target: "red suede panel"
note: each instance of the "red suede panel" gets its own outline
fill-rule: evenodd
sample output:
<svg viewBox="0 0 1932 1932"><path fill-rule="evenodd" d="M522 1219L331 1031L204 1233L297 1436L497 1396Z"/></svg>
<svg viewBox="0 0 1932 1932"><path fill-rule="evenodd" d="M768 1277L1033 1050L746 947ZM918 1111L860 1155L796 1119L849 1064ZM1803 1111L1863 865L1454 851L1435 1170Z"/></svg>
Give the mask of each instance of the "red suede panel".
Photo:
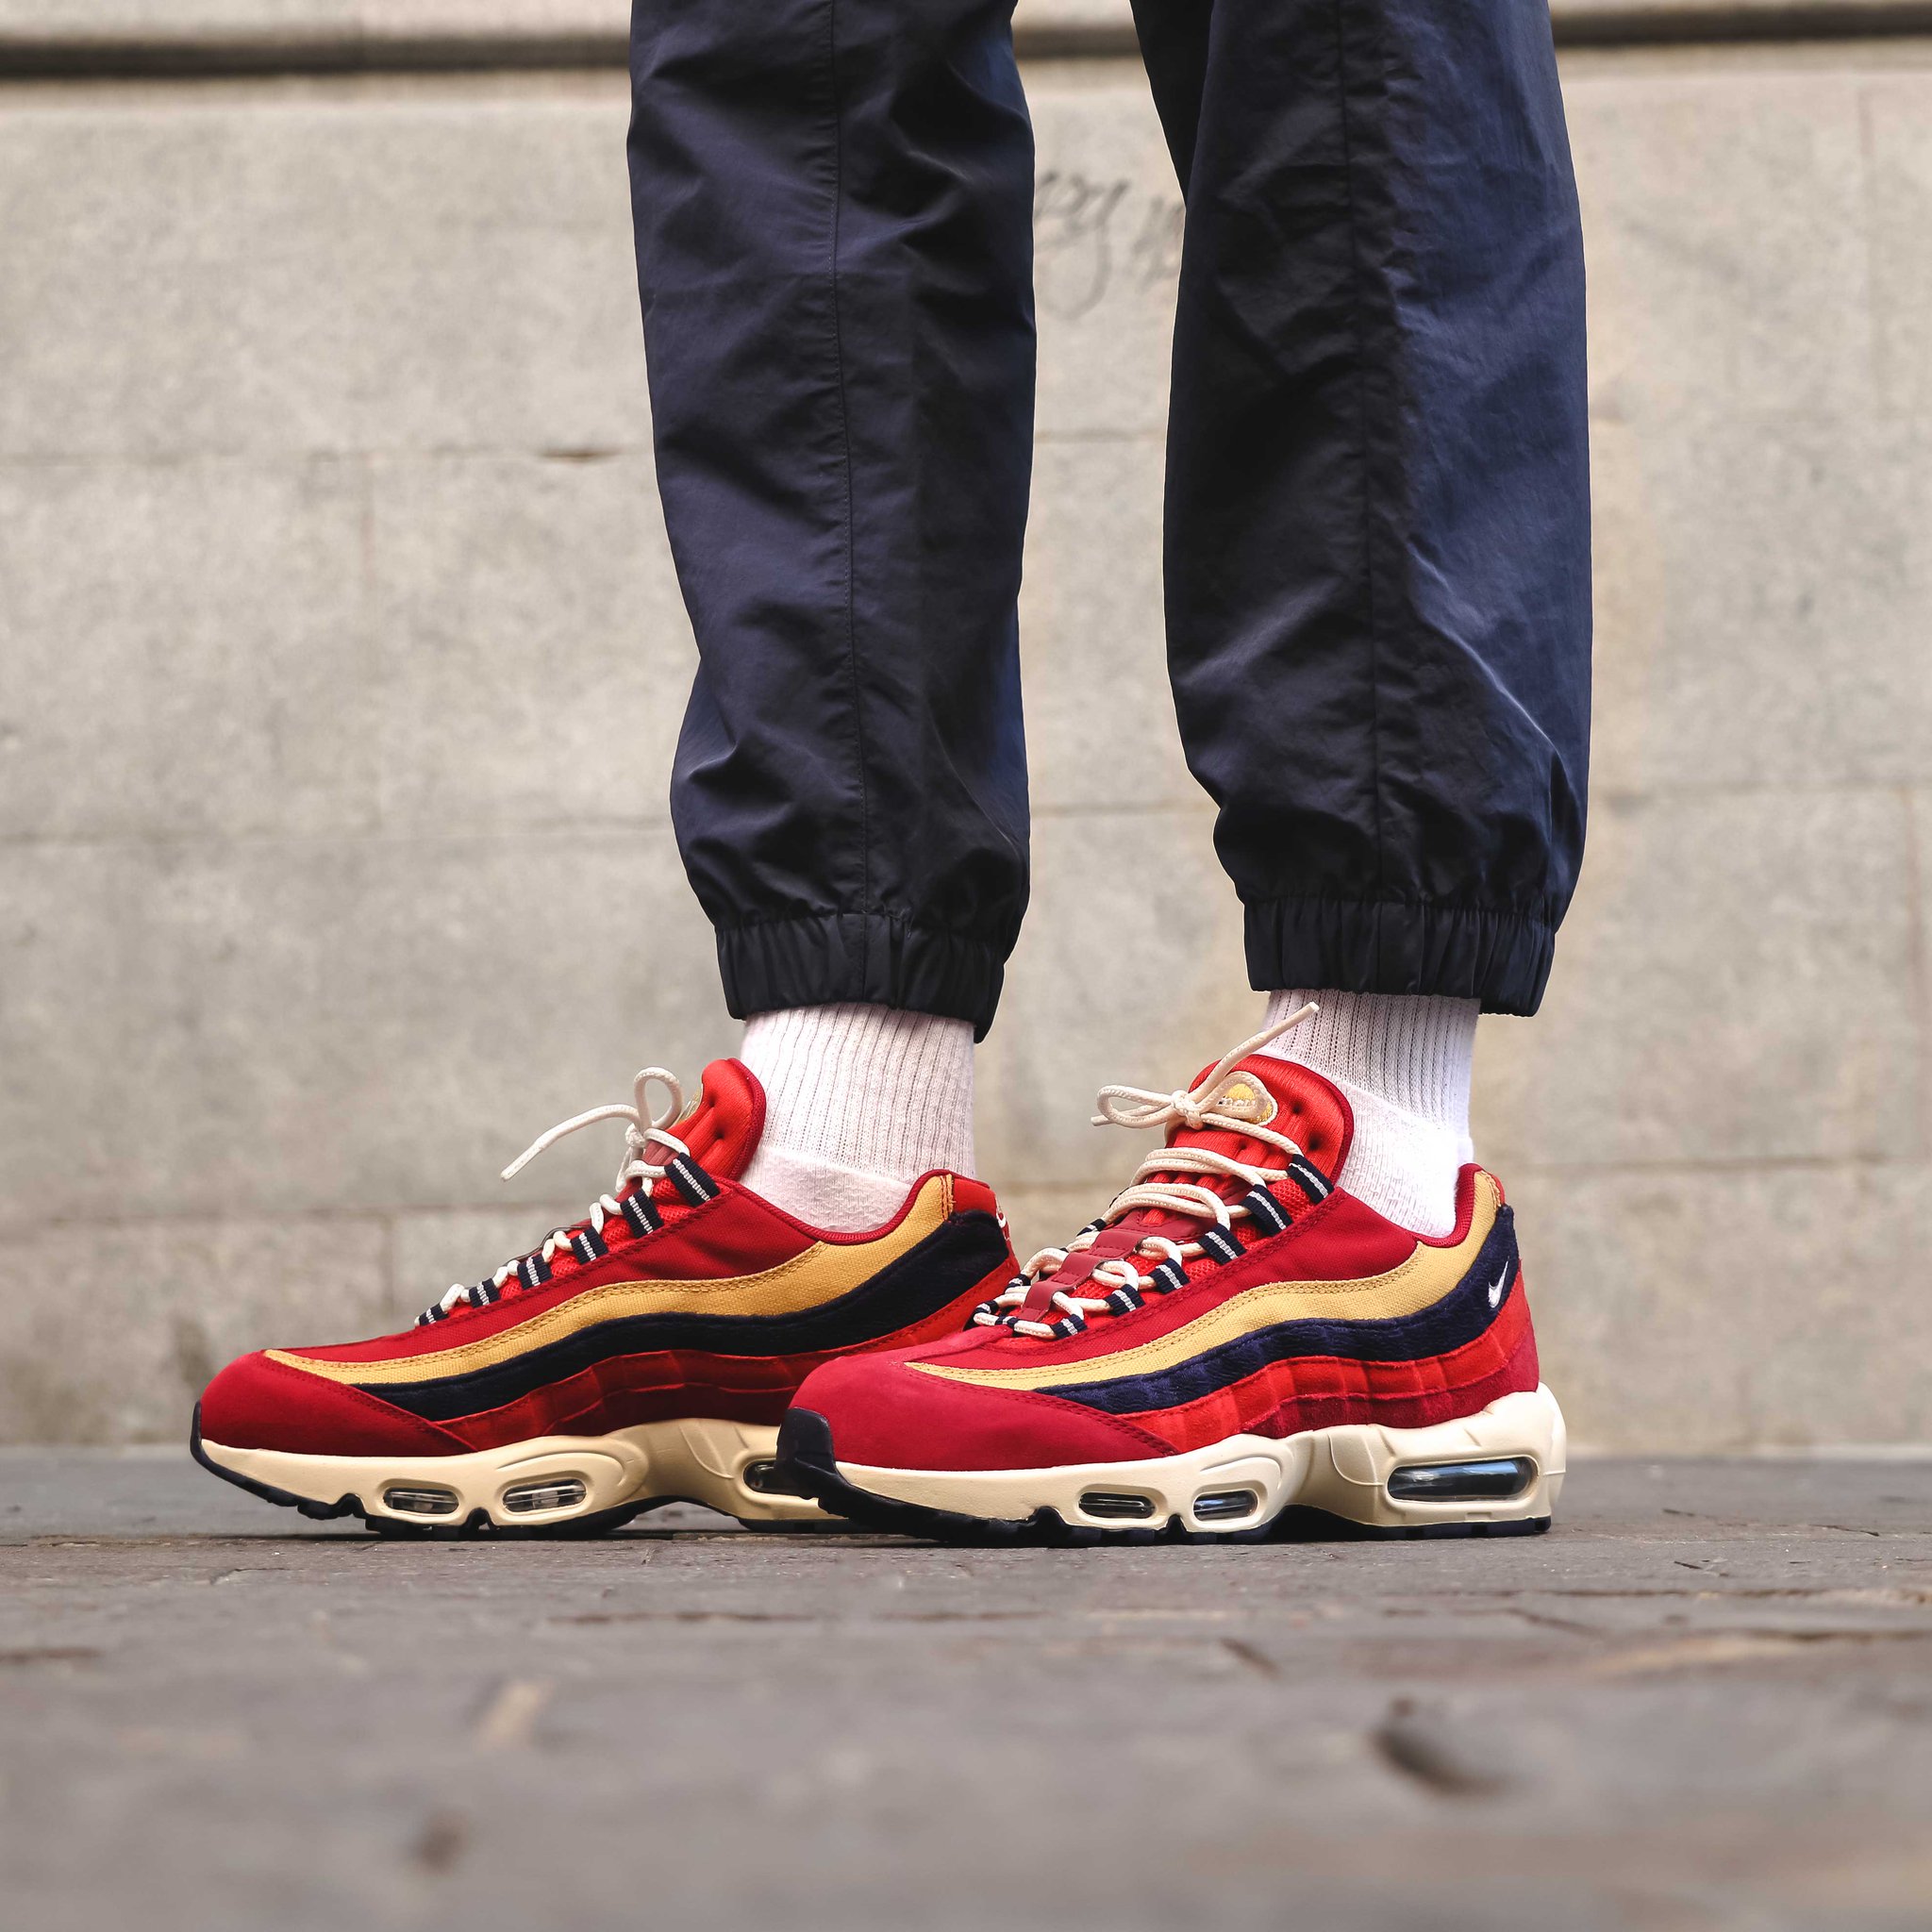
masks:
<svg viewBox="0 0 1932 1932"><path fill-rule="evenodd" d="M1011 1330L976 1325L965 1326L916 1351L920 1359L944 1359L961 1366L1019 1366L1024 1358L1017 1352L1024 1349L1041 1350L1054 1346L1029 1338L1014 1336ZM981 1300L989 1299L1012 1277L1012 1270L999 1282L991 1285Z"/></svg>
<svg viewBox="0 0 1932 1932"><path fill-rule="evenodd" d="M269 1449L299 1454L436 1456L461 1452L468 1444L437 1425L402 1412L363 1391L339 1385L254 1353L228 1364L202 1395L200 1427L206 1441L233 1448Z"/></svg>
<svg viewBox="0 0 1932 1932"><path fill-rule="evenodd" d="M1410 1257L1419 1240L1344 1190L1337 1190L1319 1207L1299 1216L1284 1233L1255 1243L1241 1258L1214 1272L1223 1280L1244 1287L1260 1282L1301 1279L1329 1281L1361 1279L1384 1274Z"/></svg>
<svg viewBox="0 0 1932 1932"><path fill-rule="evenodd" d="M1309 1428L1366 1423L1403 1427L1421 1426L1474 1413L1501 1395L1537 1387L1537 1357L1528 1307L1519 1289L1483 1335L1447 1355L1407 1362L1384 1362L1310 1356L1271 1365L1254 1375L1190 1404L1132 1417L1141 1428L1164 1440L1175 1451L1197 1449L1243 1432L1279 1438Z"/></svg>
<svg viewBox="0 0 1932 1932"><path fill-rule="evenodd" d="M942 1470L1030 1468L1071 1463L1133 1460L1168 1453L1165 1442L1132 1424L1041 1393L962 1385L925 1375L891 1357L860 1355L835 1361L814 1372L798 1392L795 1405L827 1417L839 1460L881 1466Z"/></svg>
<svg viewBox="0 0 1932 1932"><path fill-rule="evenodd" d="M761 1272L803 1252L814 1240L779 1210L735 1182L725 1181L715 1198L696 1208L679 1208L676 1196L667 1208L667 1226L639 1243L649 1279L714 1279Z"/></svg>
<svg viewBox="0 0 1932 1932"><path fill-rule="evenodd" d="M1505 1392L1532 1391L1541 1384L1540 1357L1533 1327L1525 1303L1522 1333L1510 1352L1507 1367L1508 1386ZM1517 1299L1521 1299L1522 1291L1520 1282Z"/></svg>

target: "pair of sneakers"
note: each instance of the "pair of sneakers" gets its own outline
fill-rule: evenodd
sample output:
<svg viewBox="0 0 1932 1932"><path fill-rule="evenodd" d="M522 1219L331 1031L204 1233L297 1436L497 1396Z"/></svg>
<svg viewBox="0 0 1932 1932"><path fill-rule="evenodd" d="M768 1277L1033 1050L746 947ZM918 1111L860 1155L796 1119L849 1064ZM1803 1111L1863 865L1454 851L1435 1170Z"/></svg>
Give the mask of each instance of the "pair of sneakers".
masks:
<svg viewBox="0 0 1932 1932"><path fill-rule="evenodd" d="M348 1344L274 1348L239 1358L216 1375L194 1412L193 1454L216 1474L312 1517L358 1516L380 1531L596 1533L662 1502L688 1498L756 1524L837 1518L929 1537L1255 1537L1327 1518L1395 1536L1533 1532L1547 1526L1565 1469L1563 1420L1540 1376L1510 1208L1487 1171L1462 1169L1454 1230L1435 1240L1401 1228L1341 1187L1354 1127L1345 1097L1309 1068L1255 1052L1250 1041L1174 1094L1108 1087L1099 1119L1164 1134L1124 1192L1071 1241L1017 1267L992 1190L971 1176L935 1171L917 1179L891 1222L860 1234L813 1229L741 1184L764 1123L763 1091L738 1060L713 1062L691 1106L661 1069L639 1075L633 1105L597 1108L549 1132L524 1159L576 1128L614 1117L628 1123L624 1167L586 1217L475 1284L454 1288L403 1333ZM659 1081L671 1101L653 1114L646 1091Z"/></svg>

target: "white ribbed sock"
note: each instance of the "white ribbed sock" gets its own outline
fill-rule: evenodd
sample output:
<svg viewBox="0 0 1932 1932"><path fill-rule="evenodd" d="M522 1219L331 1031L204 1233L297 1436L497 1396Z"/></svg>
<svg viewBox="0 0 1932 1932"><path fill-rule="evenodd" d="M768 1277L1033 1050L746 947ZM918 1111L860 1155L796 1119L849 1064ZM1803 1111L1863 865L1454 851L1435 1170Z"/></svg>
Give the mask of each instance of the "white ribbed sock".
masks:
<svg viewBox="0 0 1932 1932"><path fill-rule="evenodd" d="M969 1023L876 1006L849 1004L791 1008L754 1015L747 1023L740 1057L765 1089L767 1114L763 1134L742 1178L746 1186L816 1227L845 1233L875 1226L898 1210L912 1178L935 1167L973 1175L973 1028Z"/></svg>
<svg viewBox="0 0 1932 1932"><path fill-rule="evenodd" d="M1354 1137L1341 1180L1348 1191L1408 1231L1439 1238L1454 1230L1457 1170L1474 1158L1468 1117L1473 1053L1479 1006L1475 999L1291 990L1271 993L1265 1023L1282 1020L1311 999L1321 1012L1269 1044L1263 1052L1309 1066L1340 1088L1354 1110Z"/></svg>

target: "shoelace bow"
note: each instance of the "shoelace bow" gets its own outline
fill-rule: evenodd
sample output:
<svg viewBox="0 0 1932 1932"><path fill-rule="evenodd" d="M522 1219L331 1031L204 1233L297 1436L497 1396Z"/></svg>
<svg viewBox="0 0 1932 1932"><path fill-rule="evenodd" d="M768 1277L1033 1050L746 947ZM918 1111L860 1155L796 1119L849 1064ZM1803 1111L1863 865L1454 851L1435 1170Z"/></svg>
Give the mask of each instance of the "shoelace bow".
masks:
<svg viewBox="0 0 1932 1932"><path fill-rule="evenodd" d="M609 1119L626 1120L625 1153L610 1190L593 1203L581 1227L554 1229L539 1247L508 1262L478 1283L452 1285L443 1297L417 1318L417 1326L442 1320L462 1307L481 1307L496 1301L512 1281L525 1290L534 1289L549 1278L553 1258L565 1248L585 1264L608 1253L603 1231L608 1220L622 1219L632 1234L642 1235L662 1224L662 1216L650 1195L656 1182L668 1177L692 1204L710 1198L718 1187L691 1157L688 1144L667 1129L684 1111L684 1091L675 1074L651 1066L635 1077L633 1102L600 1106L548 1129L502 1172L506 1183L540 1154L574 1132ZM671 1097L663 1112L651 1113L646 1091L653 1081L664 1086ZM646 1158L653 1142L669 1153L671 1158L658 1163ZM639 1182L634 1191L625 1193L626 1183Z"/></svg>
<svg viewBox="0 0 1932 1932"><path fill-rule="evenodd" d="M1041 1339L1064 1339L1084 1331L1090 1315L1128 1313L1152 1293L1166 1293L1184 1285L1188 1263L1205 1255L1224 1262L1241 1253L1232 1224L1245 1218L1270 1236L1287 1229L1290 1215L1268 1189L1276 1180L1293 1179L1317 1202L1331 1191L1330 1184L1293 1140L1271 1128L1212 1110L1211 1104L1233 1071L1247 1057L1318 1012L1311 1001L1224 1055L1192 1088L1166 1094L1119 1083L1101 1088L1091 1124L1138 1129L1216 1128L1274 1146L1288 1158L1282 1169L1246 1163L1212 1148L1164 1145L1142 1160L1128 1187L1063 1247L1045 1247L1031 1257L1000 1295L979 1305L971 1320L979 1326L1006 1325L1015 1332ZM1148 1231L1126 1252L1099 1260L1085 1278L1108 1291L1096 1297L1057 1289L1047 1300L1061 1319L1041 1323L1020 1314L1041 1282L1056 1274L1126 1214L1150 1208L1208 1224L1195 1240L1180 1241ZM1206 1184L1173 1177L1190 1174L1245 1181L1250 1191L1233 1203ZM1142 1273L1141 1257L1158 1257L1157 1266Z"/></svg>

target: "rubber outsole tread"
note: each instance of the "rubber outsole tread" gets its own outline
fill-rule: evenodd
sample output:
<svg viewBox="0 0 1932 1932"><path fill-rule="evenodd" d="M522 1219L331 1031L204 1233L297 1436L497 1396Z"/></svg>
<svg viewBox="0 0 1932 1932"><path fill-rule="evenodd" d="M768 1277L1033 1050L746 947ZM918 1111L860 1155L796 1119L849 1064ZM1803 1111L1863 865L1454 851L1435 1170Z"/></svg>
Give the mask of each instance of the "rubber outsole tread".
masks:
<svg viewBox="0 0 1932 1932"><path fill-rule="evenodd" d="M825 1509L869 1528L941 1541L1015 1546L1147 1545L1167 1542L1221 1543L1238 1542L1435 1540L1539 1535L1549 1529L1551 1518L1389 1526L1363 1525L1318 1509L1291 1505L1266 1524L1224 1533L1190 1529L1173 1516L1165 1525L1113 1529L1070 1524L1050 1506L1021 1521L983 1518L881 1497L853 1486L838 1471L829 1422L818 1412L793 1407L780 1425L776 1456L780 1470Z"/></svg>

